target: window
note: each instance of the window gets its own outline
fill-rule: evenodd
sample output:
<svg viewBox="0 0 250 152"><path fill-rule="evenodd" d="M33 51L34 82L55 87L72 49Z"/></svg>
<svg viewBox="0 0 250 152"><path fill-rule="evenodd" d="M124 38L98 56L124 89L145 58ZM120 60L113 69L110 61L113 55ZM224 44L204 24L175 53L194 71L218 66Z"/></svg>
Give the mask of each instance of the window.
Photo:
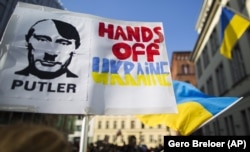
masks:
<svg viewBox="0 0 250 152"><path fill-rule="evenodd" d="M77 125L76 127L76 131L81 131L81 127L82 129L81 125Z"/></svg>
<svg viewBox="0 0 250 152"><path fill-rule="evenodd" d="M0 2L0 10L1 18L0 21L3 22L1 20L3 20L4 15L6 7L3 3L4 2ZM5 28L1 29L1 30L5 30L3 29ZM0 36L1 38L1 34Z"/></svg>
<svg viewBox="0 0 250 152"><path fill-rule="evenodd" d="M135 121L131 121L131 125L130 128L133 129L135 128Z"/></svg>
<svg viewBox="0 0 250 152"><path fill-rule="evenodd" d="M218 41L219 42L218 36L216 28L214 28L214 29L211 36L211 47L212 55L213 55L217 52L218 52L219 45Z"/></svg>
<svg viewBox="0 0 250 152"><path fill-rule="evenodd" d="M235 135L235 131L234 124L233 116L231 114L229 117L229 123L230 127L232 130L232 131L231 135Z"/></svg>
<svg viewBox="0 0 250 152"><path fill-rule="evenodd" d="M203 85L200 89L201 91L201 92L205 93L205 89Z"/></svg>
<svg viewBox="0 0 250 152"><path fill-rule="evenodd" d="M110 128L109 127L109 121L106 121L106 129Z"/></svg>
<svg viewBox="0 0 250 152"><path fill-rule="evenodd" d="M210 135L211 131L210 132L210 127L211 126L207 125L205 127L205 135Z"/></svg>
<svg viewBox="0 0 250 152"><path fill-rule="evenodd" d="M63 116L59 115L57 118L57 126L58 128L62 126L63 122ZM33 117L35 117L34 119L34 123L35 122L41 119L41 115L37 114Z"/></svg>
<svg viewBox="0 0 250 152"><path fill-rule="evenodd" d="M207 86L208 94L210 95L214 95L213 82L213 80L211 76L210 76L208 80L207 81Z"/></svg>
<svg viewBox="0 0 250 152"><path fill-rule="evenodd" d="M248 109L248 115L250 118L250 106Z"/></svg>
<svg viewBox="0 0 250 152"><path fill-rule="evenodd" d="M181 70L182 68L182 74L189 74L189 65L187 64L183 64L185 65L182 65Z"/></svg>
<svg viewBox="0 0 250 152"><path fill-rule="evenodd" d="M145 140L145 139L144 135L141 135L140 138L141 142L144 142Z"/></svg>
<svg viewBox="0 0 250 152"><path fill-rule="evenodd" d="M158 142L161 143L162 141L162 135L158 135Z"/></svg>
<svg viewBox="0 0 250 152"><path fill-rule="evenodd" d="M149 138L149 142L152 143L153 143L154 139L153 140L153 135L150 135Z"/></svg>
<svg viewBox="0 0 250 152"><path fill-rule="evenodd" d="M101 129L102 127L102 122L100 121L98 121L98 129Z"/></svg>
<svg viewBox="0 0 250 152"><path fill-rule="evenodd" d="M116 129L117 127L117 122L115 120L113 123L113 128Z"/></svg>
<svg viewBox="0 0 250 152"><path fill-rule="evenodd" d="M161 129L161 125L159 123L158 128L159 129Z"/></svg>
<svg viewBox="0 0 250 152"><path fill-rule="evenodd" d="M77 118L79 120L81 120L85 117L82 115L78 115Z"/></svg>
<svg viewBox="0 0 250 152"><path fill-rule="evenodd" d="M246 0L237 0L239 7L239 8L241 12L244 8L246 4Z"/></svg>
<svg viewBox="0 0 250 152"><path fill-rule="evenodd" d="M247 32L247 36L249 42L250 40L250 28L248 28L246 34Z"/></svg>
<svg viewBox="0 0 250 152"><path fill-rule="evenodd" d="M125 122L123 120L121 123L121 128L124 129L125 127Z"/></svg>
<svg viewBox="0 0 250 152"><path fill-rule="evenodd" d="M169 132L170 132L170 129L167 125L166 127L166 131Z"/></svg>
<svg viewBox="0 0 250 152"><path fill-rule="evenodd" d="M219 93L219 94L223 94L226 90L226 78L224 70L223 64L220 64L216 69L216 76L218 85Z"/></svg>
<svg viewBox="0 0 250 152"><path fill-rule="evenodd" d="M141 124L141 129L144 129L145 127L145 126L142 122Z"/></svg>
<svg viewBox="0 0 250 152"><path fill-rule="evenodd" d="M232 74L233 82L236 83L238 82L247 76L246 74L245 65L243 61L242 55L241 52L239 45L236 45L233 50L232 55L232 60L230 60L231 74Z"/></svg>
<svg viewBox="0 0 250 152"><path fill-rule="evenodd" d="M226 135L230 135L230 131L228 118L226 117L224 118L225 124L226 129L225 127L226 130Z"/></svg>
<svg viewBox="0 0 250 152"><path fill-rule="evenodd" d="M176 60L180 60L180 56L178 55L177 54Z"/></svg>
<svg viewBox="0 0 250 152"><path fill-rule="evenodd" d="M196 71L198 75L198 77L200 77L202 73L202 71L200 59L198 59L196 66L197 67Z"/></svg>
<svg viewBox="0 0 250 152"><path fill-rule="evenodd" d="M204 49L202 54L204 67L205 69L207 67L209 63L209 59L207 45Z"/></svg>
<svg viewBox="0 0 250 152"><path fill-rule="evenodd" d="M216 119L213 123L215 135L220 135L220 130L219 121L217 120Z"/></svg>
<svg viewBox="0 0 250 152"><path fill-rule="evenodd" d="M245 135L250 135L250 126L248 121L249 119L248 120L246 112L247 111L243 110L242 109L241 114L243 121L242 120L243 124L243 127L245 131Z"/></svg>

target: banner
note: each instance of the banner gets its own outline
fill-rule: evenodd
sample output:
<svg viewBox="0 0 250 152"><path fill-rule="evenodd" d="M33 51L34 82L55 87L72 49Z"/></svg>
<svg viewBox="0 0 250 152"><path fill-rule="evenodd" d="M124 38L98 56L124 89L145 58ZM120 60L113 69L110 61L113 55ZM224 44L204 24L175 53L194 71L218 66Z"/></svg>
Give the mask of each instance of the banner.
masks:
<svg viewBox="0 0 250 152"><path fill-rule="evenodd" d="M250 20L242 15L233 11L233 10L223 6L220 18L221 26L221 37L222 37L220 49L220 53L225 57L229 59L232 59L232 51L234 46L241 37L245 32L248 28L250 24Z"/></svg>
<svg viewBox="0 0 250 152"><path fill-rule="evenodd" d="M145 124L149 126L155 126L161 124L163 124L178 132L181 135L185 136L189 135L205 124L214 119L227 110L240 101L242 98L230 96L225 97L213 96L208 95L202 92L197 88L191 84L183 81L173 80L174 90L176 98L177 103L178 113L176 114L161 114L141 115L137 115L137 118Z"/></svg>
<svg viewBox="0 0 250 152"><path fill-rule="evenodd" d="M80 114L135 114L158 113L173 113L177 112L165 42L162 23L154 22L134 22L115 20L100 17L86 14L82 14L19 2L7 26L1 47L0 74L0 105L1 109L6 110L10 109L20 111L32 111L43 113Z"/></svg>

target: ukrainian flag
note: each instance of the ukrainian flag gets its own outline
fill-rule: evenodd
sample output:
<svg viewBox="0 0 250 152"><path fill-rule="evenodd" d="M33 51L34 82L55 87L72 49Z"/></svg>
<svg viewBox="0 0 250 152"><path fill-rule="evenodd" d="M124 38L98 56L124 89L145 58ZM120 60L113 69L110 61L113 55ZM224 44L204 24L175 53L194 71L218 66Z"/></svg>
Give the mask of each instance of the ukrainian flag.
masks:
<svg viewBox="0 0 250 152"><path fill-rule="evenodd" d="M223 9L222 7L221 20L221 24L222 40L220 48L220 53L224 56L229 59L233 58L232 57L231 53L233 48L235 44L240 38L248 27L250 23L249 20L240 15L239 14L232 11L225 7Z"/></svg>
<svg viewBox="0 0 250 152"><path fill-rule="evenodd" d="M155 126L159 124L163 124L169 127L174 130L176 130L182 135L188 135L197 129L207 121L212 119L239 101L239 98L235 97L220 97L210 96L203 93L196 88L192 85L188 83L174 80L173 85L177 103L178 110L178 114L157 114L141 115L137 115L137 118L147 125L151 126Z"/></svg>

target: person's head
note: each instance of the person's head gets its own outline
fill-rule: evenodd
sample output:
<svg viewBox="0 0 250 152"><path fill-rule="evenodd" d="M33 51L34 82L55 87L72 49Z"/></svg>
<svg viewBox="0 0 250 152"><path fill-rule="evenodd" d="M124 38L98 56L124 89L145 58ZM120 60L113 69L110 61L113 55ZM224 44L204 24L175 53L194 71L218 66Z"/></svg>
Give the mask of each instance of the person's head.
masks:
<svg viewBox="0 0 250 152"><path fill-rule="evenodd" d="M136 138L134 135L130 135L128 138L128 145L132 146L136 146L136 141L137 143Z"/></svg>
<svg viewBox="0 0 250 152"><path fill-rule="evenodd" d="M70 63L73 55L75 51L80 45L80 37L78 32L75 27L68 23L62 21L51 19L45 19L37 22L33 25L31 27L26 35L26 40L28 49L28 53L29 65L34 67L32 70L37 72L31 73L39 77L41 75L47 75L47 76L56 74L58 76L64 73L66 69Z"/></svg>
<svg viewBox="0 0 250 152"><path fill-rule="evenodd" d="M52 128L44 126L36 125L8 125L10 126L5 126L0 128L0 151L3 152L71 152L71 147L69 143L63 135L58 131Z"/></svg>

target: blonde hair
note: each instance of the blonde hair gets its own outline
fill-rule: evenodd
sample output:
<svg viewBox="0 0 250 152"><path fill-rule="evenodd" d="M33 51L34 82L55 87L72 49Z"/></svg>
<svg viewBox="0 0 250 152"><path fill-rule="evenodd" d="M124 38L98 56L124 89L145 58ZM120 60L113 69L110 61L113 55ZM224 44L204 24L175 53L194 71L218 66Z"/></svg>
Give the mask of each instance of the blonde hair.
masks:
<svg viewBox="0 0 250 152"><path fill-rule="evenodd" d="M5 126L0 128L0 151L3 152L69 152L71 151L69 143L63 135L62 133L52 128L45 126L31 124L27 125L22 124L22 125L18 124L20 125L13 125Z"/></svg>

